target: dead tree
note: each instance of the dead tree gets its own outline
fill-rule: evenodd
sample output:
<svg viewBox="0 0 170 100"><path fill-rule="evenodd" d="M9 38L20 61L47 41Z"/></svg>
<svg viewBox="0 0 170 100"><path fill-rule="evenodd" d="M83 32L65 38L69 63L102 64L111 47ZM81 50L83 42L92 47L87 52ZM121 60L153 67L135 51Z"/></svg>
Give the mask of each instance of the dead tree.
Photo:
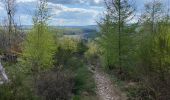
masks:
<svg viewBox="0 0 170 100"><path fill-rule="evenodd" d="M4 53L4 55L8 55L7 59L8 58L10 59L6 60L11 62L16 61L16 59L14 58L17 58L12 56L16 56L18 53L19 52L21 51L20 46L19 46L23 39L23 34L22 36L23 31L22 33L18 28L17 24L16 24L14 19L16 10L16 0L4 0L4 2L6 10L7 17L5 23L4 22L2 26L3 26L2 32L4 33L0 33L4 35L3 37L4 37L5 42L3 42L3 47L5 48Z"/></svg>
<svg viewBox="0 0 170 100"><path fill-rule="evenodd" d="M6 51L11 52L10 49L11 51L12 44L12 40L15 29L14 24L14 19L15 13L16 1L14 0L4 0L6 10L7 16L7 26L6 24L7 34L6 34L8 37L8 41L6 45L7 47L8 45L8 50Z"/></svg>

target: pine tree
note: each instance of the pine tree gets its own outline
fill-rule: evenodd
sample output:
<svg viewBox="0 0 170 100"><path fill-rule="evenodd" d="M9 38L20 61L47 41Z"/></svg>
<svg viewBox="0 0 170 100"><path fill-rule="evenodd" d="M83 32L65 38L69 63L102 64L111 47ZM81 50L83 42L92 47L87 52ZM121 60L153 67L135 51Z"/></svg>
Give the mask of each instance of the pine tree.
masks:
<svg viewBox="0 0 170 100"><path fill-rule="evenodd" d="M35 73L37 73L45 69L49 69L47 68L52 67L53 61L53 56L55 52L55 44L53 36L53 34L49 32L48 26L47 23L48 15L47 4L46 0L40 0L38 3L38 11L36 13L35 17L33 18L34 24L33 28L29 34L27 36L26 40L24 44L23 56L25 60L25 63L29 66L31 66L31 70Z"/></svg>
<svg viewBox="0 0 170 100"><path fill-rule="evenodd" d="M117 47L117 42L115 41L117 36L117 34L111 34L115 31L114 30L113 24L109 15L105 15L107 16L103 19L103 21L99 23L101 34L100 34L101 36L99 41L98 42L98 43L101 48L103 53L103 57L105 65L108 69L113 69L115 67L115 63L118 62L118 54L113 53L116 52L117 48L116 45Z"/></svg>
<svg viewBox="0 0 170 100"><path fill-rule="evenodd" d="M169 68L170 62L170 56L169 52L170 48L170 41L169 43L170 35L169 36L170 32L169 28L170 26L169 20L167 17L167 15L165 15L164 16L162 3L157 0L153 0L153 2L149 2L145 7L146 7L146 12L142 15L144 15L142 25L142 43L140 46L139 52L142 66L141 70L140 70L143 75L143 81L146 85L147 87L151 88L155 96L154 99L159 100L165 99L169 96L166 95L169 93L169 89L167 88L169 84L170 66Z"/></svg>
<svg viewBox="0 0 170 100"><path fill-rule="evenodd" d="M160 30L158 30L160 25L159 25L162 20L160 16L164 17L162 15L163 13L162 12L163 6L162 8L162 3L154 0L153 1L146 4L145 5L145 12L142 14L140 22L142 26L141 33L142 33L141 37L142 35L142 42L139 52L140 50L140 56L143 61L145 65L144 68L145 66L145 71L143 72L147 72L145 74L151 73L149 72L153 69L152 66L152 58L150 58L154 55L151 55L155 52L153 52L155 48L154 48L156 44L155 43L155 37L157 37L160 32ZM144 56L145 55L147 56Z"/></svg>
<svg viewBox="0 0 170 100"><path fill-rule="evenodd" d="M110 47L110 54L108 54L106 55L111 57L105 57L108 58L109 62L112 62L111 66L114 67L112 66L119 68L120 72L122 71L122 67L127 64L127 62L126 64L129 54L130 47L129 45L131 40L130 37L130 26L128 22L133 18L135 9L133 6L134 5L131 5L129 0L105 0L105 2L107 9L107 14L106 19L109 15L109 20L111 24L109 25L104 24L101 26L106 27L112 27L105 30L107 30L107 34L111 35L109 36L104 34L103 37L104 40L109 40L110 41L106 41L106 45L108 45L108 46L103 48L106 50L109 50ZM107 20L104 20L104 22L108 23ZM101 29L101 33L103 33L102 28ZM108 53L108 51L106 52L105 50L105 53ZM105 39L105 37L109 37L107 38Z"/></svg>

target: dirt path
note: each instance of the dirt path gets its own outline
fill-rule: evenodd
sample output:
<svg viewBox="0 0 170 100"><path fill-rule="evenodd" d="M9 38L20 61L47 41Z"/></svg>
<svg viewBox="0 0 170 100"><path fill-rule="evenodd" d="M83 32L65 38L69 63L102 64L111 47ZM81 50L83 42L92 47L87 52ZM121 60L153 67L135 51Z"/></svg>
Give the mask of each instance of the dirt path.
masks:
<svg viewBox="0 0 170 100"><path fill-rule="evenodd" d="M94 72L94 77L96 82L97 88L97 93L100 99L101 100L127 100L125 94L121 93L121 91L115 86L114 85L111 81L108 75L100 70L101 69L96 69Z"/></svg>

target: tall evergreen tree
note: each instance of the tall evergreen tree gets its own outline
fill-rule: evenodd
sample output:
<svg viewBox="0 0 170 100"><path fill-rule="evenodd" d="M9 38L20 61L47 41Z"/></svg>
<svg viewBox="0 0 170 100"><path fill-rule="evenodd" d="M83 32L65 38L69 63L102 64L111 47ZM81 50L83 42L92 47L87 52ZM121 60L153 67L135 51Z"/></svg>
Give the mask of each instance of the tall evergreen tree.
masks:
<svg viewBox="0 0 170 100"><path fill-rule="evenodd" d="M104 47L105 51L106 50L110 48L110 52L112 52L113 53L108 55L111 56L113 56L109 58L111 58L113 57L113 59L108 59L114 61L111 61L115 63L111 64L112 68L114 66L118 68L119 68L120 72L122 71L122 67L127 64L127 60L129 55L130 46L129 45L131 41L130 36L130 25L128 25L130 21L134 16L134 12L135 10L134 6L130 2L130 0L105 0L105 4L107 9L107 16L109 16L110 23L109 27L111 27L112 31L110 30L109 29L107 33L111 35L109 36L104 34L104 36L102 37L108 37L107 39L103 38L104 40L109 40L111 41L106 41L107 47ZM108 27L108 26L109 25L103 24L102 26ZM104 32L102 31L101 31L102 33ZM106 51L105 53L107 53ZM107 20L107 17L106 18ZM104 21L105 23L105 20Z"/></svg>
<svg viewBox="0 0 170 100"><path fill-rule="evenodd" d="M113 68L115 63L119 61L117 61L118 55L119 54L114 54L114 53L113 49L114 51L117 47L116 48L117 42L115 42L116 37L115 39L116 36L117 38L116 34L112 34L114 31L113 23L112 22L109 15L105 15L107 16L103 19L103 21L99 23L100 28L101 32L101 36L100 41L97 42L99 43L101 48L102 48L103 53L103 57L105 65L107 68L111 69Z"/></svg>

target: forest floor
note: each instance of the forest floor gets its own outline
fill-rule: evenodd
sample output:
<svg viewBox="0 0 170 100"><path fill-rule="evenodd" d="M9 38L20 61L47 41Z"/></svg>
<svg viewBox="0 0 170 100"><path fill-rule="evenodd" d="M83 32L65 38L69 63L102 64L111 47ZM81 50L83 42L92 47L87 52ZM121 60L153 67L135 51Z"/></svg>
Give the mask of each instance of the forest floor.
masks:
<svg viewBox="0 0 170 100"><path fill-rule="evenodd" d="M93 70L95 80L97 87L97 92L96 90L98 97L99 95L99 100L127 100L127 99L126 95L122 92L120 90L116 85L117 84L113 84L115 83L111 81L109 75L103 71L99 68L95 68L94 72Z"/></svg>

